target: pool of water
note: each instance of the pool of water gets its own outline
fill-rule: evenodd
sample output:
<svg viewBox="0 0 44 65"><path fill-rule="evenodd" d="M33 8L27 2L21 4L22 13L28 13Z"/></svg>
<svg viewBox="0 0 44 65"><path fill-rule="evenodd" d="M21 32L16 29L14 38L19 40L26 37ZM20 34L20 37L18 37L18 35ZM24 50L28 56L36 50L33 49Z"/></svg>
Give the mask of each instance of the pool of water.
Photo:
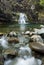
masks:
<svg viewBox="0 0 44 65"><path fill-rule="evenodd" d="M9 24L0 25L0 32L8 33L9 32L13 30L16 31L20 31L20 24L17 24L13 23L15 24L11 24L7 25ZM35 28L40 28L40 24L25 24L25 28L26 26L25 30L30 30L32 27L32 29Z"/></svg>

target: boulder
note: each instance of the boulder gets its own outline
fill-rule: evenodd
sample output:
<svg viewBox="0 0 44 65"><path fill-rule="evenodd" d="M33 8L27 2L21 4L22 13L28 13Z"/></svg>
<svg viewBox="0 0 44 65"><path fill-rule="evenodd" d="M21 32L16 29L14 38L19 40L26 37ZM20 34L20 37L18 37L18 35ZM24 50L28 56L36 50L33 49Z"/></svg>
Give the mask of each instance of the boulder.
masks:
<svg viewBox="0 0 44 65"><path fill-rule="evenodd" d="M16 32L12 31L6 35L9 37L16 37L17 36Z"/></svg>
<svg viewBox="0 0 44 65"><path fill-rule="evenodd" d="M31 38L33 41L34 42L39 42L43 43L43 40L40 35L32 35Z"/></svg>
<svg viewBox="0 0 44 65"><path fill-rule="evenodd" d="M25 34L25 35L29 35L30 33L30 31L26 31Z"/></svg>
<svg viewBox="0 0 44 65"><path fill-rule="evenodd" d="M29 45L32 50L42 53L44 53L44 44L42 43L31 42Z"/></svg>
<svg viewBox="0 0 44 65"><path fill-rule="evenodd" d="M7 59L11 59L15 58L18 54L16 50L14 49L7 49L2 51L5 61Z"/></svg>
<svg viewBox="0 0 44 65"><path fill-rule="evenodd" d="M3 55L9 54L13 55L17 55L17 51L14 49L7 49L2 51Z"/></svg>
<svg viewBox="0 0 44 65"><path fill-rule="evenodd" d="M10 37L8 40L9 43L19 43L19 42L18 38Z"/></svg>

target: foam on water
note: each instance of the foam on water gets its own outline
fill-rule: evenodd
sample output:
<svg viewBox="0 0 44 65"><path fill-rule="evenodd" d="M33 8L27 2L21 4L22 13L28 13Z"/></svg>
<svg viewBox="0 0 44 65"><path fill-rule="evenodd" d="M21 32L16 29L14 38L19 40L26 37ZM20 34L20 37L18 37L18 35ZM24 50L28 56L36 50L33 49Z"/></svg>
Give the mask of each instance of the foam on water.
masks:
<svg viewBox="0 0 44 65"><path fill-rule="evenodd" d="M8 60L4 62L4 65L9 65L12 61L13 60Z"/></svg>
<svg viewBox="0 0 44 65"><path fill-rule="evenodd" d="M35 57L27 58L28 59L20 58L19 56L19 58L12 60L5 61L4 65L41 65L42 64L41 60L37 59L33 58Z"/></svg>
<svg viewBox="0 0 44 65"><path fill-rule="evenodd" d="M18 58L17 61L17 63L13 65L41 65L41 62L39 59L40 62L36 61L38 60L33 57L30 58L26 59L26 60L22 58Z"/></svg>
<svg viewBox="0 0 44 65"><path fill-rule="evenodd" d="M11 60L13 61L9 60L4 63L4 65L41 65L42 62L40 61L42 60L36 59L31 55L30 56L31 52L31 49L28 47L21 47L19 51L18 50L19 54L19 57L17 57L13 60ZM28 52L28 56L27 54ZM21 56L20 57L20 55L21 55ZM26 57L25 58L25 56L26 56Z"/></svg>

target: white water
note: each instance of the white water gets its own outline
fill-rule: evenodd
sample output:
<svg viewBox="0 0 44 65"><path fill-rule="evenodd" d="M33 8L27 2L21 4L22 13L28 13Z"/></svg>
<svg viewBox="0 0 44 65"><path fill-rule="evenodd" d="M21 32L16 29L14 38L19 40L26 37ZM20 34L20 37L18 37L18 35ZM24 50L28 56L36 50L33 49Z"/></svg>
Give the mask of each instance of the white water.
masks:
<svg viewBox="0 0 44 65"><path fill-rule="evenodd" d="M35 27L34 31L36 34L40 34L44 33L44 28L43 27L40 29L36 29Z"/></svg>
<svg viewBox="0 0 44 65"><path fill-rule="evenodd" d="M19 51L19 57L17 57L13 60L9 60L5 61L4 65L41 65L42 62L40 61L42 60L36 59L33 57L32 58L31 49L30 48L25 46L26 47L21 47ZM28 54L28 55L27 56L27 54Z"/></svg>
<svg viewBox="0 0 44 65"><path fill-rule="evenodd" d="M24 13L20 13L18 23L19 21L20 26L20 30L21 32L25 31L26 27L25 24L27 24L26 21L27 21L27 17Z"/></svg>
<svg viewBox="0 0 44 65"><path fill-rule="evenodd" d="M0 39L0 44L3 48L7 49L8 48L8 44L6 36L2 36Z"/></svg>
<svg viewBox="0 0 44 65"><path fill-rule="evenodd" d="M13 65L40 65L41 64L41 60L40 63L37 61L38 60L33 57L30 58L27 58L26 60L22 58L18 58L17 61L17 63Z"/></svg>
<svg viewBox="0 0 44 65"><path fill-rule="evenodd" d="M42 40L41 36L37 35L34 35L30 38L32 38L34 42L38 42L43 43L43 38Z"/></svg>
<svg viewBox="0 0 44 65"><path fill-rule="evenodd" d="M8 65L13 61L11 60L7 60L9 61L5 61L4 64L4 65Z"/></svg>
<svg viewBox="0 0 44 65"><path fill-rule="evenodd" d="M26 24L27 17L24 13L20 13L19 17L19 21L18 21L20 25L20 30L21 34L23 32L25 32L26 27L25 23ZM18 40L19 38L19 42L20 44L24 43L25 39L25 37L19 33Z"/></svg>

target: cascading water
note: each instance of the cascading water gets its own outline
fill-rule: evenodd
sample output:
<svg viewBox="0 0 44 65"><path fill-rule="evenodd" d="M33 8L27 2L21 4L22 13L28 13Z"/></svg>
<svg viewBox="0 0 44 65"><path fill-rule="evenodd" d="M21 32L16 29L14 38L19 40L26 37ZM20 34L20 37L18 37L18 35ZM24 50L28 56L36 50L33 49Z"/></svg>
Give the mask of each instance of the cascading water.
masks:
<svg viewBox="0 0 44 65"><path fill-rule="evenodd" d="M25 15L22 13L20 13L19 23L20 25L20 29L21 33L18 34L19 42L20 46L21 45L18 49L19 49L18 52L18 56L14 59L11 60L11 59L5 61L4 64L5 65L41 65L42 62L40 61L42 60L36 59L32 56L32 54L31 50L28 45L24 45L27 40L25 40L26 39L23 35L22 32L24 32L26 27L25 25L26 23ZM25 41L24 43L24 39ZM23 47L22 45L23 43Z"/></svg>
<svg viewBox="0 0 44 65"><path fill-rule="evenodd" d="M7 49L8 48L8 44L6 36L2 36L0 39L0 44L3 48Z"/></svg>
<svg viewBox="0 0 44 65"><path fill-rule="evenodd" d="M23 44L25 39L25 38L22 34L21 36L22 32L25 32L26 26L27 22L26 24L27 18L26 14L22 13L20 13L18 22L20 25L20 29L21 35L20 32L18 37L20 44Z"/></svg>
<svg viewBox="0 0 44 65"><path fill-rule="evenodd" d="M24 13L20 13L20 16L18 22L20 25L20 31L24 32L26 28L26 23L27 25L26 20L27 22L27 17Z"/></svg>
<svg viewBox="0 0 44 65"><path fill-rule="evenodd" d="M19 24L26 24L27 17L24 13L20 13L19 22Z"/></svg>

